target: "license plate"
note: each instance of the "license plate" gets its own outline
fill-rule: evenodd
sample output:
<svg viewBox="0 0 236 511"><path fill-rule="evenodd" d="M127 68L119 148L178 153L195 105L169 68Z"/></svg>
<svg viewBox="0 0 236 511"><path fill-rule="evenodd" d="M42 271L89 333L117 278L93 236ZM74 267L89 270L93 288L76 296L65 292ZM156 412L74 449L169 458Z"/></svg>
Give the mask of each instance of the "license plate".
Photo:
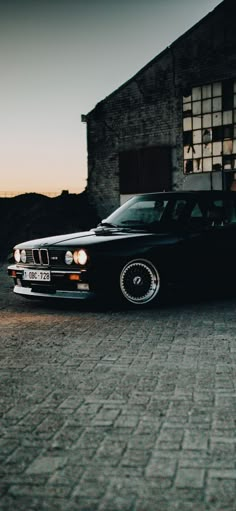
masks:
<svg viewBox="0 0 236 511"><path fill-rule="evenodd" d="M50 271L40 270L25 269L23 272L23 280L46 282L48 282L51 280Z"/></svg>

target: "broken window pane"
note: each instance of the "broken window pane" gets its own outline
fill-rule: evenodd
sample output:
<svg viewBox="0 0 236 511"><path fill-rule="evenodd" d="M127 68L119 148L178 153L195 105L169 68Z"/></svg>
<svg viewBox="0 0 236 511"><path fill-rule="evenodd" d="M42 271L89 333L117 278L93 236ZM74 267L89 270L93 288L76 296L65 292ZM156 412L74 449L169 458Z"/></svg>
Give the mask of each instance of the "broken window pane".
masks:
<svg viewBox="0 0 236 511"><path fill-rule="evenodd" d="M190 95L188 96L183 96L183 104L191 102L192 96Z"/></svg>
<svg viewBox="0 0 236 511"><path fill-rule="evenodd" d="M198 159L194 159L193 164L193 168L194 172L202 172L202 159L200 158L196 158Z"/></svg>
<svg viewBox="0 0 236 511"><path fill-rule="evenodd" d="M210 141L211 143L212 137L212 130L211 128L207 128L203 130L202 137L202 141L205 145L209 143Z"/></svg>
<svg viewBox="0 0 236 511"><path fill-rule="evenodd" d="M185 163L184 170L186 174L188 174L192 172L193 172L193 164L192 160L186 160Z"/></svg>
<svg viewBox="0 0 236 511"><path fill-rule="evenodd" d="M231 170L233 167L233 158L230 156L223 156L223 168L226 170Z"/></svg>
<svg viewBox="0 0 236 511"><path fill-rule="evenodd" d="M192 131L187 131L183 133L183 142L184 146L188 146L192 145Z"/></svg>
<svg viewBox="0 0 236 511"><path fill-rule="evenodd" d="M183 110L184 112L188 111L191 112L191 103L187 102L189 103L185 103L183 106Z"/></svg>
<svg viewBox="0 0 236 511"><path fill-rule="evenodd" d="M217 126L212 128L212 140L215 141L221 141L223 138L223 127L221 126Z"/></svg>
<svg viewBox="0 0 236 511"><path fill-rule="evenodd" d="M212 144L210 143L209 142L206 146L204 143L203 148L203 157L210 157L212 154Z"/></svg>
<svg viewBox="0 0 236 511"><path fill-rule="evenodd" d="M225 140L223 143L223 154L232 154L233 144L232 140Z"/></svg>
<svg viewBox="0 0 236 511"><path fill-rule="evenodd" d="M229 126L224 126L223 129L223 138L226 139L232 139L233 137L233 125L227 125Z"/></svg>
<svg viewBox="0 0 236 511"><path fill-rule="evenodd" d="M220 157L213 157L213 170L218 171L222 169L222 158Z"/></svg>

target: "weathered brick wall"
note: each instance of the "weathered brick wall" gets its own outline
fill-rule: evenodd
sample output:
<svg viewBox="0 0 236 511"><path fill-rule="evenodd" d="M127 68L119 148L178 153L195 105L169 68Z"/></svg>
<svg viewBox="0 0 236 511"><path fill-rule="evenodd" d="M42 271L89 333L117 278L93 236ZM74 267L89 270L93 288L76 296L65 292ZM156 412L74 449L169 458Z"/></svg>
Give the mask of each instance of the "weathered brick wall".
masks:
<svg viewBox="0 0 236 511"><path fill-rule="evenodd" d="M182 99L184 92L193 86L203 84L236 76L236 40L233 17L233 0L226 0L212 12L157 57L125 84L97 105L93 111L89 113L87 130L88 136L88 190L91 201L95 204L100 217L104 217L120 204L119 171L119 153L126 150L151 146L170 146L172 150L172 189L179 189L183 187L185 178L183 171L182 122Z"/></svg>

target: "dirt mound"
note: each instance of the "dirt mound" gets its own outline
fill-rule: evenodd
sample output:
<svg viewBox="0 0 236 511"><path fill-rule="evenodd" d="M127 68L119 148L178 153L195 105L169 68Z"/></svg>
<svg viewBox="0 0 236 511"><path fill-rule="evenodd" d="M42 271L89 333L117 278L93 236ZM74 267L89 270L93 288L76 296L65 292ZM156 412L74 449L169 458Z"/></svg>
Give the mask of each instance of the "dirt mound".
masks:
<svg viewBox="0 0 236 511"><path fill-rule="evenodd" d="M13 246L17 243L36 238L53 235L87 230L96 225L99 221L93 209L89 204L86 191L79 194L62 193L59 197L50 198L46 196L34 193L25 194L10 198L0 198L0 216L1 220L0 229L0 260L4 260L11 253Z"/></svg>

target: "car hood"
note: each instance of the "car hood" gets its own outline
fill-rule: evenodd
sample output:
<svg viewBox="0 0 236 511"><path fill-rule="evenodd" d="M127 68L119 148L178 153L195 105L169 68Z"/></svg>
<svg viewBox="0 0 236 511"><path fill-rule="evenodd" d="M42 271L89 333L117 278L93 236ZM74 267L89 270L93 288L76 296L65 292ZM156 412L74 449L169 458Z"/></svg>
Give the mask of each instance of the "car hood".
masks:
<svg viewBox="0 0 236 511"><path fill-rule="evenodd" d="M172 237L177 237L170 235L170 232L163 233L152 233L144 231L127 230L113 229L108 228L102 229L93 229L89 231L80 232L63 235L59 235L31 240L16 245L15 248L25 249L29 249L43 247L61 247L61 248L70 246L74 247L79 245L84 246L94 245L122 239L129 238L157 237L161 240Z"/></svg>

